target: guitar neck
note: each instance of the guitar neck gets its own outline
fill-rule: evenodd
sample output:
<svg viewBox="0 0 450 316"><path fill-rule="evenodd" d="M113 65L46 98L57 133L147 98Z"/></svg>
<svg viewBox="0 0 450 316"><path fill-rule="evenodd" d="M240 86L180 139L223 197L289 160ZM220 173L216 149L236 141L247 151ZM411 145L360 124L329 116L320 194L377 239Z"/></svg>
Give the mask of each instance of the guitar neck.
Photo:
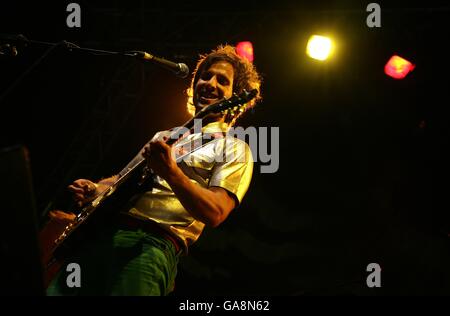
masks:
<svg viewBox="0 0 450 316"><path fill-rule="evenodd" d="M170 135L168 139L164 142L169 146L174 144L177 141L184 135L186 131L191 131L194 126L195 119L199 119L200 115L196 115L181 126L176 128Z"/></svg>
<svg viewBox="0 0 450 316"><path fill-rule="evenodd" d="M111 185L111 189L115 190L118 187L129 179L136 171L140 169L145 170L146 159L142 158L141 160L132 167L131 167L122 175ZM168 139L165 141L169 146L172 145L184 135L181 131L191 130L194 124L194 120L199 118L195 116L176 129L174 132L172 132ZM143 181L145 177L144 174Z"/></svg>

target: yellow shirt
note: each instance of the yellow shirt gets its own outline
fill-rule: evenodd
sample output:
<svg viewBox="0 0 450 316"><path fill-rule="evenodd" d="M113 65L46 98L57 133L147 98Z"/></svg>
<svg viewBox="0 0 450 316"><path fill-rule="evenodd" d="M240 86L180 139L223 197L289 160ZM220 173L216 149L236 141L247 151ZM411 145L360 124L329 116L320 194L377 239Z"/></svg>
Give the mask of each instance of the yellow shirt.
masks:
<svg viewBox="0 0 450 316"><path fill-rule="evenodd" d="M214 186L223 188L234 195L240 204L250 185L253 169L253 160L250 148L245 142L234 137L224 135L224 137L214 139L185 157L178 164L184 173L195 183L205 188ZM180 202L166 181L158 176L155 176L155 184L151 191L147 191L134 199L133 206L126 212L132 216L144 220L150 220L155 222L162 228L181 241L186 253L189 246L197 240L204 228L205 224L193 218ZM174 145L180 153L184 148L197 148L197 144L202 138L204 134L217 133L226 133L229 128L225 123L215 122L202 127L202 133L191 134L184 138ZM154 139L167 132L159 132L152 138ZM137 157L143 158L139 153Z"/></svg>

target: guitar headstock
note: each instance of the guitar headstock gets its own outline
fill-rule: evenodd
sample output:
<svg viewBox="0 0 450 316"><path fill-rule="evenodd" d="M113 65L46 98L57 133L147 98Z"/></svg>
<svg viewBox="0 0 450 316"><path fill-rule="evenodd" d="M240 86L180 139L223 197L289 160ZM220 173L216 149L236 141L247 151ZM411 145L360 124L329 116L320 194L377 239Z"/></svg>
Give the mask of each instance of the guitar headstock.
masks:
<svg viewBox="0 0 450 316"><path fill-rule="evenodd" d="M196 117L203 117L209 114L217 114L221 113L223 114L227 112L234 115L240 112L245 112L245 105L254 98L255 98L258 92L257 89L254 89L250 91L245 90L239 94L234 93L233 96L227 99L223 99L202 109L201 111L197 113Z"/></svg>

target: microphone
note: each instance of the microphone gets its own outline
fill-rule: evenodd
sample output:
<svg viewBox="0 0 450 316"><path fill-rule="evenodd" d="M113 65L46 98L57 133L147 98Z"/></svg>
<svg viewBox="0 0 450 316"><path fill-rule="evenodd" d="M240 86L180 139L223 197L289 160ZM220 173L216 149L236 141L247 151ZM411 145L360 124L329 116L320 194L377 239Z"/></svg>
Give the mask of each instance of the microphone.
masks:
<svg viewBox="0 0 450 316"><path fill-rule="evenodd" d="M151 61L168 70L172 72L177 76L182 78L186 78L189 74L189 69L187 65L183 63L177 63L161 58L152 55L146 52L142 51L132 51L132 52L135 56L139 58L147 61Z"/></svg>
<svg viewBox="0 0 450 316"><path fill-rule="evenodd" d="M8 56L13 57L17 56L18 52L16 46L12 46L9 44L1 44L0 42L0 55L4 55Z"/></svg>
<svg viewBox="0 0 450 316"><path fill-rule="evenodd" d="M4 55L12 57L14 57L18 55L18 49L17 51L18 44L25 44L25 46L28 41L29 40L27 38L21 34L0 34L0 55Z"/></svg>

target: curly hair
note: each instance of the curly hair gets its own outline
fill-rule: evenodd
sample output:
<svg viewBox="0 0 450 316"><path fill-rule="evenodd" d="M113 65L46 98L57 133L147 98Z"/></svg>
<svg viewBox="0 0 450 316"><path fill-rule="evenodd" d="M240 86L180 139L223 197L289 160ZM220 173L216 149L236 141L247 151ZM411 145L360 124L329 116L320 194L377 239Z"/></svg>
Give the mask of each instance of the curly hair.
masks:
<svg viewBox="0 0 450 316"><path fill-rule="evenodd" d="M200 55L200 58L193 73L193 76L190 88L188 90L188 110L191 114L195 113L194 100L194 93L195 87L203 71L207 70L213 64L220 61L224 61L228 62L233 66L234 70L233 93L241 93L244 89L248 91L256 88L258 92L256 97L245 105L245 111L255 106L255 104L261 100L261 85L262 79L255 67L251 62L237 54L235 47L228 45L220 45L208 54L204 55ZM241 113L232 118L235 119L243 113Z"/></svg>

